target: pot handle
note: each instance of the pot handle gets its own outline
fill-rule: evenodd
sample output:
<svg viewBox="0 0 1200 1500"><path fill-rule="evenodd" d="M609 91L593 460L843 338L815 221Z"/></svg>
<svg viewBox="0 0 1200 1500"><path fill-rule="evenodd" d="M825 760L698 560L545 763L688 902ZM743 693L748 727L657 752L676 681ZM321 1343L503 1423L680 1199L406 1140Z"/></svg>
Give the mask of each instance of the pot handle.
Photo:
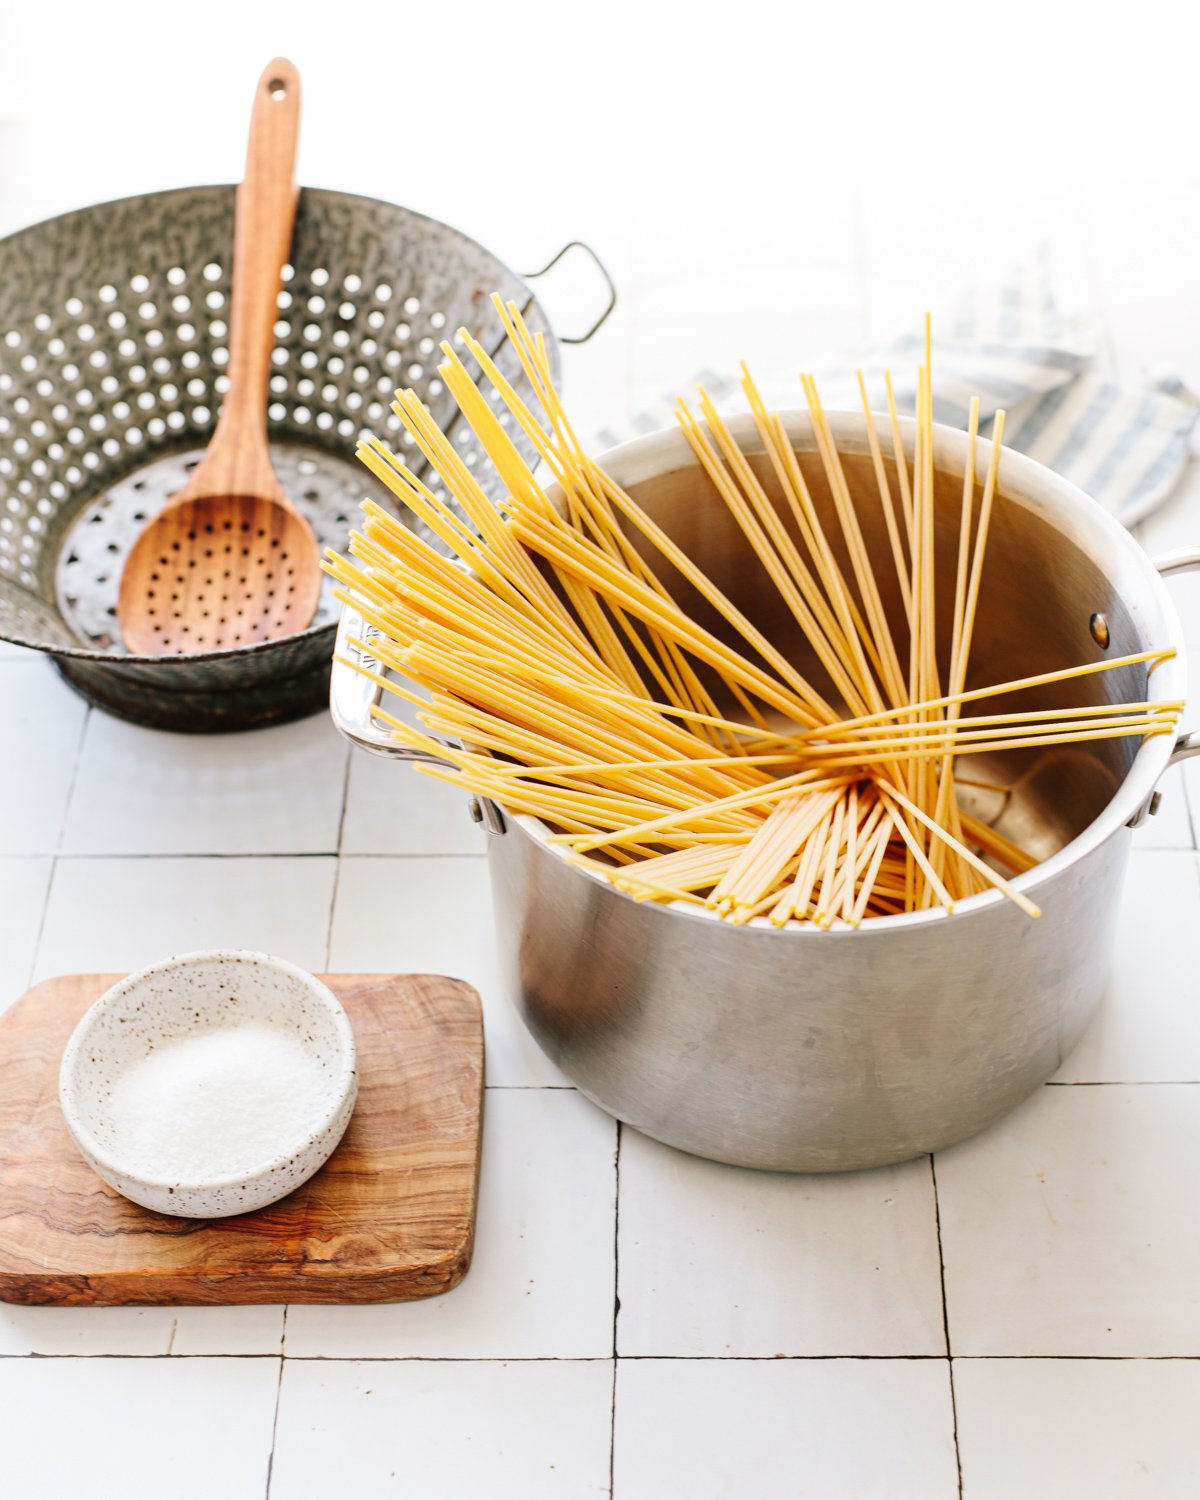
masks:
<svg viewBox="0 0 1200 1500"><path fill-rule="evenodd" d="M386 670L382 662L371 654L371 640L382 634L352 608L345 606L339 623L330 682L330 712L336 729L355 746L377 756L456 769L453 762L398 743L389 731L376 724L374 715L382 700L384 688L337 659L342 657L360 662L365 667L382 675ZM471 817L491 834L502 834L507 830L502 810L488 799L472 797L469 806Z"/></svg>
<svg viewBox="0 0 1200 1500"><path fill-rule="evenodd" d="M1152 559L1152 564L1162 577L1166 578L1176 575L1200 570L1200 548L1184 548L1165 553ZM1169 767L1200 754L1200 731L1191 731L1180 735L1177 739L1168 763Z"/></svg>

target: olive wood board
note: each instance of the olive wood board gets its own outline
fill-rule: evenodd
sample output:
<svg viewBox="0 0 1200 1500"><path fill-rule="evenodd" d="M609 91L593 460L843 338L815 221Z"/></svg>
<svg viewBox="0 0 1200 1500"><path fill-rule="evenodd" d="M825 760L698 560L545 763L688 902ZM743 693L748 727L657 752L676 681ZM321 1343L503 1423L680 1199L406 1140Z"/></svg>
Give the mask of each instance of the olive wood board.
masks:
<svg viewBox="0 0 1200 1500"><path fill-rule="evenodd" d="M403 1301L435 1295L455 1287L469 1267L473 1247L483 1089L483 1034L479 996L463 982L435 975L321 975L351 1019L358 1047L359 1095L346 1136L322 1169L283 1200L257 1212L219 1220L175 1218L141 1208L110 1189L84 1162L65 1126L58 1103L58 1066L69 1035L84 1012L120 975L79 975L45 980L0 1016L0 1300L35 1305L342 1303Z"/></svg>

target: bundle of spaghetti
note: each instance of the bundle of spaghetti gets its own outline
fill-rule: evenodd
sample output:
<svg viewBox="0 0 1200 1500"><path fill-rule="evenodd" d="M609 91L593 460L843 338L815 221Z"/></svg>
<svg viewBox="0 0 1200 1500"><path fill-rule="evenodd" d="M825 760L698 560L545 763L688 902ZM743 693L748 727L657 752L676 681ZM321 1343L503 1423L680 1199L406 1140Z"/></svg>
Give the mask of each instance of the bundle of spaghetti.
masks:
<svg viewBox="0 0 1200 1500"><path fill-rule="evenodd" d="M1038 908L1006 876L1031 870L1036 860L960 804L958 764L971 755L1172 732L1182 703L1134 701L976 713L971 705L1135 667L1148 675L1170 651L1150 651L966 689L998 474L1003 413L979 481L977 403L972 403L958 519L949 654L939 661L935 588L938 497L933 460L931 341L927 321L911 470L888 376L886 447L859 376L875 496L853 490L812 376L801 379L828 504L817 504L782 419L768 410L744 366L742 384L765 459L756 468L705 390L677 416L702 473L808 646L821 677L812 681L582 447L555 390L545 340L530 333L514 304L492 299L538 415L475 337L460 330L461 354L446 342L439 374L504 489L497 505L413 391L399 391L393 408L440 491L374 437L360 444L360 458L435 538L430 543L381 505L368 501L346 557L328 556L339 594L371 627L370 647L345 659L381 690L375 718L436 777L542 821L564 860L604 878L634 899L686 903L730 921L858 925L869 917L954 905L990 887L1035 916ZM879 505L887 552L872 558L863 521ZM707 629L681 601L698 595L723 627Z"/></svg>

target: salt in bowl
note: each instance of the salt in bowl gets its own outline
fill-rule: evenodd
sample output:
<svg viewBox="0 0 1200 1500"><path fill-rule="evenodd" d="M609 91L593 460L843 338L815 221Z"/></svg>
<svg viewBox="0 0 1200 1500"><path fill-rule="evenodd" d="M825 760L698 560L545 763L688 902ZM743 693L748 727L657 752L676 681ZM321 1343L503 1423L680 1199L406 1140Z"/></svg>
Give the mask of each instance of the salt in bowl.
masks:
<svg viewBox="0 0 1200 1500"><path fill-rule="evenodd" d="M356 1048L349 1020L331 990L295 965L261 953L215 950L174 957L127 976L98 999L75 1027L62 1059L59 1090L65 1120L85 1159L108 1185L145 1208L188 1217L220 1217L253 1211L284 1197L326 1162L346 1130L357 1094Z"/></svg>

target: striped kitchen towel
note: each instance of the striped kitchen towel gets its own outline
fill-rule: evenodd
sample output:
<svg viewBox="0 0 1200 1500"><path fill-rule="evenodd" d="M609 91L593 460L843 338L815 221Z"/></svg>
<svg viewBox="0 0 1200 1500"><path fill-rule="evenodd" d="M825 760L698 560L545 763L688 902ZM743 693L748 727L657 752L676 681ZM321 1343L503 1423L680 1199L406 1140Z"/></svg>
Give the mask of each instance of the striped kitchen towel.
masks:
<svg viewBox="0 0 1200 1500"><path fill-rule="evenodd" d="M980 396L982 434L987 434L997 408L1007 410L1004 445L1027 454L1072 481L1129 526L1164 500L1179 479L1189 456L1191 433L1200 412L1197 396L1172 375L1160 375L1140 387L1115 385L1095 372L1097 336L1086 320L1064 318L1052 296L1048 264L1043 259L999 286L969 290L946 317L934 318L934 368L935 420L965 428L971 396ZM900 409L913 413L916 369L923 355L921 340L914 334L861 357L814 371L825 409L861 409L854 369L861 367L876 408L884 406L883 370L889 368ZM609 428L596 436L603 447L674 423L673 402L666 400L639 415L623 430ZM702 384L723 413L745 409L736 374L701 373L683 394ZM796 373L763 377L753 372L768 406L780 410L804 405Z"/></svg>

